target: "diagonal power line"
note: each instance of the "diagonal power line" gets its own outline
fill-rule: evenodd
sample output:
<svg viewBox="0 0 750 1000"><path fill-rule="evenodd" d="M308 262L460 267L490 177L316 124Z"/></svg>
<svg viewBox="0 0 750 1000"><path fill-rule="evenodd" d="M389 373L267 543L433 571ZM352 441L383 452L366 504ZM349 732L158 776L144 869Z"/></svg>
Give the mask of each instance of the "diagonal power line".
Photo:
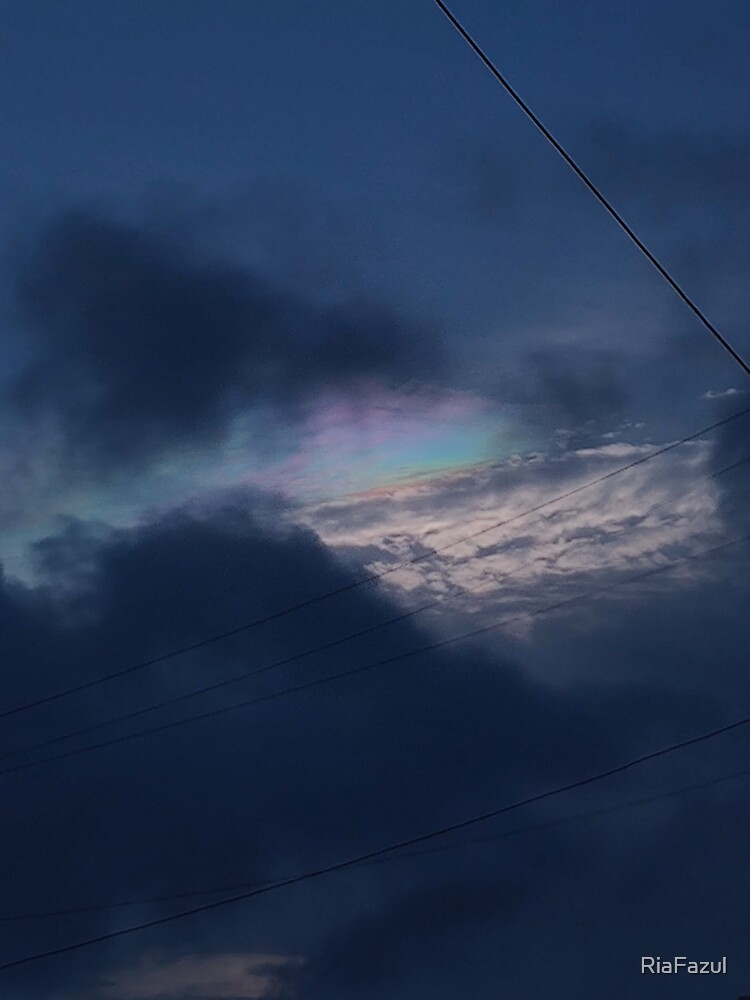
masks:
<svg viewBox="0 0 750 1000"><path fill-rule="evenodd" d="M746 374L750 376L750 366L738 352L711 322L665 267L648 248L594 183L522 98L466 29L442 0L433 0L437 6L494 77L597 200L702 324Z"/></svg>
<svg viewBox="0 0 750 1000"><path fill-rule="evenodd" d="M750 406L716 422L630 462L508 517L460 537L442 546L434 547L402 562L274 612L159 655L134 663L122 668L15 706L0 712L0 720L64 698L113 680L130 675L147 668L169 661L282 618L297 611L314 606L324 601L378 581L400 570L420 563L437 555L536 513L674 450L730 423L750 414Z"/></svg>
<svg viewBox="0 0 750 1000"><path fill-rule="evenodd" d="M448 834L459 832L523 808L599 782L631 770L648 762L708 741L750 724L749 716L643 754L622 763L476 815L415 835L340 861L259 886L224 899L206 903L165 916L109 932L0 964L0 972L26 965L48 958L58 956L206 912L212 911L287 887L309 881L382 858L396 851L421 845Z"/></svg>
<svg viewBox="0 0 750 1000"><path fill-rule="evenodd" d="M695 792L750 778L750 769L745 768L656 793L607 805L488 835L401 853L394 853L363 862L362 865L376 865L441 854L555 828L562 826L672 799ZM260 888L271 883L254 880L184 891L179 893L106 902L41 911L6 914L0 915L0 924L58 918L128 908L174 902L222 893L235 893L241 890ZM360 866L352 865L350 870Z"/></svg>
<svg viewBox="0 0 750 1000"><path fill-rule="evenodd" d="M319 687L341 680L359 675L430 652L446 648L456 643L494 632L521 621L529 620L588 601L603 594L617 590L623 586L639 582L713 555L750 540L749 533L626 578L532 610L521 612L507 618L381 659L255 697L216 708L192 716L160 724L153 727L33 760L15 764L0 770L0 777L56 761L68 759L151 735L176 729L194 723Z"/></svg>

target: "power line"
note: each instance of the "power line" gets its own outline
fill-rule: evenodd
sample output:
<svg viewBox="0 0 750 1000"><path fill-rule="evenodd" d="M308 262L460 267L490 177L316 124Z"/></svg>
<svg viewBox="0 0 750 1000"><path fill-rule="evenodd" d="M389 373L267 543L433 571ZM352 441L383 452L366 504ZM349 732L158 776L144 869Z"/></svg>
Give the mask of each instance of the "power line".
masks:
<svg viewBox="0 0 750 1000"><path fill-rule="evenodd" d="M47 748L68 740L88 735L113 725L139 718L145 715L207 694L329 650L392 625L412 618L443 603L446 598L439 598L425 605L304 651L243 672L197 689L91 725L1 754L0 762L17 757L23 754ZM715 479L750 461L750 454L701 477L688 489L687 495L703 482ZM641 523L660 507L686 495L685 490L657 501L637 518L637 522ZM535 563L538 559L533 559L500 576L500 580L504 582Z"/></svg>
<svg viewBox="0 0 750 1000"><path fill-rule="evenodd" d="M131 720L160 709L172 706L262 674L281 667L290 665L303 659L332 649L396 623L400 623L437 606L441 601L437 599L427 604L364 628L304 651L283 658L203 687L101 722L0 755L0 762L28 752L43 749L61 742L95 732L112 725Z"/></svg>
<svg viewBox="0 0 750 1000"><path fill-rule="evenodd" d="M635 245L723 348L727 351L746 374L750 376L750 366L718 330L642 241L588 176L521 97L465 28L442 0L434 0L436 5L513 100L521 109Z"/></svg>
<svg viewBox="0 0 750 1000"><path fill-rule="evenodd" d="M280 889L335 873L385 856L393 852L425 843L445 835L461 831L514 811L616 776L643 764L726 734L750 723L750 716L635 757L617 765L493 809L358 855L351 858L268 883L224 899L203 904L189 909L20 958L0 965L1 972L44 959L69 953L100 943L173 922L180 919L214 910Z"/></svg>
<svg viewBox="0 0 750 1000"><path fill-rule="evenodd" d="M505 831L479 838L473 838L414 851L390 855L362 862L362 866L383 864L424 857L491 843L521 835L543 831L565 825L655 803L730 782L750 777L750 769L744 769L665 791L557 818L547 821ZM13 923L71 916L141 906L180 901L185 899L268 886L271 882L242 882L166 895L45 911L0 916L0 923ZM361 866L353 864L351 869Z"/></svg>
<svg viewBox="0 0 750 1000"><path fill-rule="evenodd" d="M446 544L429 550L400 563L256 619L197 641L89 680L32 700L0 712L0 719L7 718L92 688L101 684L171 660L277 620L297 611L311 607L325 600L347 593L447 551L458 545L475 539L576 495L592 487L685 445L750 413L750 406L740 411L617 468L502 520L465 535Z"/></svg>
<svg viewBox="0 0 750 1000"><path fill-rule="evenodd" d="M452 644L492 632L520 621L535 618L585 601L597 596L674 569L684 564L701 559L750 539L750 533L635 575L553 603L534 610L521 612L509 618L382 659L246 700L166 723L144 730L55 754L32 761L19 763L0 771L0 777L55 761L67 759L150 735L178 728L193 723L318 687L446 647Z"/></svg>

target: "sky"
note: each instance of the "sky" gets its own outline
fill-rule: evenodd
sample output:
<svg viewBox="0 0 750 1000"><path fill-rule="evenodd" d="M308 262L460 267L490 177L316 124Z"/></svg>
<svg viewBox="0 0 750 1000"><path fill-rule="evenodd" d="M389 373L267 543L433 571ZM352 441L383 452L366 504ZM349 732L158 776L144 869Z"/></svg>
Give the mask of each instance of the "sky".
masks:
<svg viewBox="0 0 750 1000"><path fill-rule="evenodd" d="M7 820L0 832L0 993L11 1000L421 1000L725 998L750 992L747 758L750 735L744 728L369 863L6 970L4 965L381 849L577 780L750 715L746 648L750 465L748 378L671 291L491 77L430 0L378 3L227 0L0 0L0 227L0 564L0 770ZM749 356L750 141L746 3L455 0L453 9L521 94L741 355ZM642 975L641 956L728 959L726 976ZM717 429L655 454L716 423Z"/></svg>

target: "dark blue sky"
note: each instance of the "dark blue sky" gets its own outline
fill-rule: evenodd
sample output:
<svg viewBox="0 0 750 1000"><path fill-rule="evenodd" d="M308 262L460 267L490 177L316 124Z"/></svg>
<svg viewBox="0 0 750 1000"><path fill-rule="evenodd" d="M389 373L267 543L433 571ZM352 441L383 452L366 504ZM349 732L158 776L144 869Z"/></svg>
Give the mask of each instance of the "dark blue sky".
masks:
<svg viewBox="0 0 750 1000"><path fill-rule="evenodd" d="M632 319L647 326L649 306L664 297L620 237L452 32L429 4L247 3L40 3L6 4L2 74L5 126L13 154L4 158L0 180L4 219L94 197L130 207L160 184L185 186L195 198L233 198L258 184L292 189L297 198L309 198L321 212L343 213L362 280L378 284L475 335L496 333L503 294L516 302L519 282L558 268L559 254L576 267L575 298L556 304L561 323L571 311L607 297L601 282L645 283L646 292ZM647 239L674 259L674 250L653 212L644 210L624 177L590 150L592 131L605 125L632 132L644 158L655 158L648 146L667 131L695 136L707 151L713 142L745 143L748 85L744 53L748 14L744 3L723 2L709 12L699 3L623 5L589 2L561 5L538 3L459 3L457 9L540 115L582 157L629 218L643 224ZM690 162L677 165L688 176L680 214L705 203L705 185L722 177L690 176ZM480 185L493 186L494 226L482 227L467 208L481 202ZM669 185L675 164L661 164L662 184Z"/></svg>
<svg viewBox="0 0 750 1000"><path fill-rule="evenodd" d="M745 420L524 518L519 514L746 406L746 377L668 289L468 50L432 2L230 1L0 2L0 226L0 316L0 625L1 713L336 589L347 593L212 646L4 719L0 742L6 824L0 837L0 963L192 905L160 897L282 876L338 860L549 788L749 713L746 660L748 436ZM749 737L742 731L476 829L493 840L358 870L3 974L0 996L15 1000L224 1000L291 996L299 1000L718 999L750 991L746 779L710 783L746 766ZM455 9L511 81L741 353L749 354L750 13L746 3L456 0ZM514 626L243 710L4 774L6 767L239 702L405 652L513 616ZM729 960L727 977L641 977L643 954ZM294 662L172 706L171 700L288 657ZM438 608L385 627L384 621L436 602ZM351 587L362 575L386 571L378 586ZM551 606L594 590L600 595L552 612ZM75 916L14 918L74 907ZM309 653L359 630L359 639Z"/></svg>

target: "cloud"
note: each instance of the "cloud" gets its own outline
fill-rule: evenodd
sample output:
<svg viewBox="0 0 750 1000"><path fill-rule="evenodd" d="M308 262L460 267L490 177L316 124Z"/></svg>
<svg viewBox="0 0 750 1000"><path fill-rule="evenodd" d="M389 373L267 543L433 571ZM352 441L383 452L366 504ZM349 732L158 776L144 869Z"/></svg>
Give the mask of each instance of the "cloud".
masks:
<svg viewBox="0 0 750 1000"><path fill-rule="evenodd" d="M9 402L16 415L39 422L41 432L54 435L72 477L91 466L105 471L143 462L170 449L223 441L235 414L253 405L279 408L291 420L319 390L354 389L360 379L378 379L391 386L434 377L441 369L441 350L435 331L360 296L344 304L321 306L225 260L204 258L193 247L90 211L66 212L15 250L15 319L23 334L27 363L10 390Z"/></svg>
<svg viewBox="0 0 750 1000"><path fill-rule="evenodd" d="M733 630L715 631L727 609L726 593L698 585L691 605L680 588L617 606L613 619L582 614L524 642L445 648L362 675L162 734L3 777L6 809L14 818L0 833L3 915L141 899L281 877L358 853L557 784L714 723L732 713L746 658ZM605 918L622 907L620 881L666 844L684 860L695 844L678 804L634 816L481 845L472 849L366 867L323 879L14 972L2 984L9 999L102 1000L171 989L194 972L210 1000L235 987L241 956L300 956L306 966L244 967L249 990L266 974L307 1000L378 997L385 988L398 1000L422 997L426 980L436 998L450 1000L462 984L482 1000L519 974L516 957L543 939L561 955L575 946L558 919L564 900L582 899L578 927L602 947ZM29 587L5 578L0 587L0 647L7 707L267 614L358 578L310 528L290 523L290 512L239 494L200 515L176 512L117 533L80 523L37 546L41 582ZM183 658L5 721L2 753L149 705L382 622L404 608L382 587L365 587ZM444 624L417 617L195 701L195 710L217 707L431 644ZM1 922L3 953L10 958L172 912L184 903L153 902L53 919ZM522 825L705 776L727 764L718 745L695 759L670 761L607 787L512 818ZM701 888L703 913L720 891L725 911L734 913L743 885L728 886L721 870ZM627 917L633 927L651 923L640 889ZM667 671L660 649L679 644L680 671ZM701 802L700 815L725 808L718 789ZM452 516L459 491L475 489L468 478L452 497L435 495ZM164 721L188 712L185 704L139 720ZM703 659L706 642L717 659L707 687ZM709 832L709 856L718 858L719 822ZM745 608L740 572L732 608ZM541 486L521 464L532 493ZM645 646L631 660L630 645L637 640ZM490 825L487 834L508 829L505 822ZM122 723L102 736L130 731ZM159 949L155 966L141 963Z"/></svg>
<svg viewBox="0 0 750 1000"><path fill-rule="evenodd" d="M618 369L618 361L613 352L606 349L593 350L561 348L548 348L543 350L529 352L529 362L536 373L538 386L535 396L555 422L580 429L584 424L595 424L623 413L631 396Z"/></svg>
<svg viewBox="0 0 750 1000"><path fill-rule="evenodd" d="M747 529L747 473L702 479L748 450L747 425L732 424L710 444L694 444L499 532L491 532L361 588L362 575L447 544L628 461L738 399L699 400L706 387L731 385L725 358L693 322L582 188L528 131L529 161L474 162L473 210L483 224L450 222L456 197L420 181L420 226L391 227L384 261L369 263L373 280L407 288L412 302L438 301L455 322L448 364L437 328L348 290L337 263L354 256L334 232L296 231L284 189L246 211L221 253L167 216L134 225L94 211L61 215L13 255L15 325L22 339L4 406L3 515L22 526L38 571L28 582L0 575L0 712L342 587L345 593L193 653L2 720L0 767L36 759L19 748L164 702L360 631L360 638L95 733L112 738L391 658L388 665L177 728L1 776L5 822L0 829L0 950L5 961L171 914L228 888L304 872L547 790L746 714L750 696L745 638L750 579L746 549L537 621L532 628L434 648L447 635L624 578ZM569 823L575 815L727 773L748 756L746 729L479 826L432 843L424 848L26 966L0 976L2 1000L210 1000L287 995L299 1000L536 1000L540 997L682 1000L691 983L639 976L641 953L729 955L728 995L745 994L750 978L746 931L750 805L744 780ZM741 195L748 159L738 146L632 133L580 157L604 188L729 331L746 329L747 217ZM245 417L256 442L290 477L328 476L337 441L346 485L361 483L360 441L370 435L390 464L387 490L306 505L244 489L217 495L225 481L204 476L203 455L245 471L249 452L232 435ZM402 476L457 434L459 458L503 407L517 401L528 422L554 439L540 451L405 484ZM440 610L375 630L385 620L437 596ZM201 502L174 509L190 492L184 483L206 486ZM50 528L48 513L78 513ZM82 503L60 499L59 479ZM63 918L29 914L71 908Z"/></svg>
<svg viewBox="0 0 750 1000"><path fill-rule="evenodd" d="M313 998L358 996L366 1000L417 986L424 993L446 992L446 988L471 990L473 976L462 962L457 970L444 956L461 948L468 956L478 951L477 943L485 937L487 926L514 915L524 892L517 878L493 876L480 883L470 876L464 883L448 879L407 892L396 889L386 904L358 916L355 920L341 924L295 978L305 995Z"/></svg>
<svg viewBox="0 0 750 1000"><path fill-rule="evenodd" d="M136 968L117 970L101 991L102 1000L186 1000L190 998L209 998L213 1000L263 1000L284 995L282 977L286 971L300 962L297 958L287 956L230 953L205 956L190 956L174 959L143 958Z"/></svg>
<svg viewBox="0 0 750 1000"><path fill-rule="evenodd" d="M307 506L299 514L332 546L354 561L366 563L370 571L388 573L383 584L412 603L442 602L434 614L436 626L449 632L521 613L631 576L712 545L723 535L723 486L741 470L710 478L718 470L711 446L704 442L688 446L578 494L539 513L514 521L517 514L648 454L654 446L623 441L629 430L619 427L616 440L590 447L571 445L559 453L519 457L391 491L386 497L367 495ZM698 564L675 576L689 586L706 571ZM522 633L537 626L533 619L513 626ZM674 578L666 578L653 586L674 587ZM418 563L395 569L418 557ZM491 526L511 520L507 527Z"/></svg>
<svg viewBox="0 0 750 1000"><path fill-rule="evenodd" d="M702 394L702 398L709 400L721 399L731 397L742 394L743 390L738 389L734 387L731 387L724 390L708 390Z"/></svg>

